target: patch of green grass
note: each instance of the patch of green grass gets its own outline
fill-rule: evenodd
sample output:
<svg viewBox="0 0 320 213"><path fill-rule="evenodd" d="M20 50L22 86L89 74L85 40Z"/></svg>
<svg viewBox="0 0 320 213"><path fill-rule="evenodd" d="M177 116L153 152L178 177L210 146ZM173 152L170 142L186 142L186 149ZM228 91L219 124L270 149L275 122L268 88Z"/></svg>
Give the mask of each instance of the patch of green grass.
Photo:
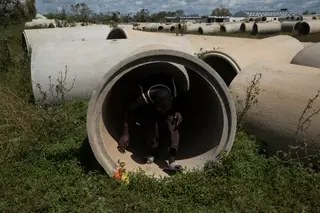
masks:
<svg viewBox="0 0 320 213"><path fill-rule="evenodd" d="M25 89L30 82L23 77L24 66L20 64L14 64L9 71L0 72L0 187L0 212L98 212L104 213L119 212L190 212L194 213L221 212L320 212L320 174L316 173L310 169L296 165L282 166L272 157L267 158L261 151L260 144L253 138L242 132L238 131L232 152L220 164L208 163L203 172L191 172L185 175L176 175L169 179L159 180L148 178L142 173L132 175L130 185L122 185L115 182L104 173L87 169L88 161L92 161L93 157L85 140L86 136L86 116L87 102L81 101L76 101L46 109L29 102L27 96L31 94L31 90ZM18 39L22 28L12 33L14 28L7 31ZM18 46L13 52L13 56L20 55Z"/></svg>

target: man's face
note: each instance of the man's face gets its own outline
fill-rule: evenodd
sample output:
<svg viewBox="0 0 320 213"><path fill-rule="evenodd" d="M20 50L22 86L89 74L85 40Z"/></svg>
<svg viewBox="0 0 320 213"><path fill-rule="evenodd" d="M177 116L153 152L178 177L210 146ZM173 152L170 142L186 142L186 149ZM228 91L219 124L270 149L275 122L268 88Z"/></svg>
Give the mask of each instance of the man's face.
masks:
<svg viewBox="0 0 320 213"><path fill-rule="evenodd" d="M161 114L167 114L171 107L171 106L168 105L168 106L157 104L156 105L156 110Z"/></svg>

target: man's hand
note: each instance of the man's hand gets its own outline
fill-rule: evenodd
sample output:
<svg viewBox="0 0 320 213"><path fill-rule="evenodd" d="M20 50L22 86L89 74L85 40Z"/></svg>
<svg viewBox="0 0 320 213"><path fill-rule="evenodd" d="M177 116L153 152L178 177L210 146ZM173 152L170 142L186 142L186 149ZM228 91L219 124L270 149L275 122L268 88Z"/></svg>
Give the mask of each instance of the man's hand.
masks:
<svg viewBox="0 0 320 213"><path fill-rule="evenodd" d="M182 121L182 117L180 113L179 112L175 112L173 116L169 116L168 118L169 130L171 131L175 131L178 127Z"/></svg>
<svg viewBox="0 0 320 213"><path fill-rule="evenodd" d="M182 117L180 113L178 112L177 111L174 115L173 121L173 125L176 127L178 127L182 121Z"/></svg>
<svg viewBox="0 0 320 213"><path fill-rule="evenodd" d="M130 137L128 133L123 133L121 137L120 138L118 148L117 146L118 150L122 153L125 153L125 149L128 147L130 139Z"/></svg>

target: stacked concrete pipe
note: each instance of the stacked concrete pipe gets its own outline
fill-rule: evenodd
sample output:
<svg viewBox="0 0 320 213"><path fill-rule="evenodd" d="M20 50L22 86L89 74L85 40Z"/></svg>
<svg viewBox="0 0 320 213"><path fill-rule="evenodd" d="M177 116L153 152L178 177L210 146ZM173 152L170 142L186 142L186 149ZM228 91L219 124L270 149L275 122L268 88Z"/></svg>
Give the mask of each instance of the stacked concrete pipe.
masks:
<svg viewBox="0 0 320 213"><path fill-rule="evenodd" d="M147 23L149 24L145 25L145 31L154 32L162 32L164 29L163 25L159 23Z"/></svg>
<svg viewBox="0 0 320 213"><path fill-rule="evenodd" d="M189 24L186 26L187 30L186 28L186 33L199 33L200 26L201 27L206 26L203 24L195 23L197 24Z"/></svg>
<svg viewBox="0 0 320 213"><path fill-rule="evenodd" d="M96 84L110 68L124 58L131 52L143 46L154 44L163 44L170 45L171 48L192 54L192 47L187 39L179 37L164 36L160 39L157 37L125 39L116 40L90 41L91 42L81 41L67 42L51 44L44 44L33 49L31 57L31 75L33 91L35 101L42 101L44 95L40 91L37 85L42 86L41 91L46 93L47 97L44 103L49 104L56 104L62 98L60 94L59 98L54 97L57 95L55 91L50 91L50 84L55 85L59 84L57 80L62 74L62 80L65 76L66 65L68 72L64 87L67 89L72 88L64 98L66 100L85 99L89 99ZM51 75L51 84L49 77Z"/></svg>
<svg viewBox="0 0 320 213"><path fill-rule="evenodd" d="M296 31L294 29L295 25L299 22L297 21L285 21L281 22L281 31L284 32L292 32Z"/></svg>
<svg viewBox="0 0 320 213"><path fill-rule="evenodd" d="M320 68L320 42L316 43L312 43L307 46L295 55L291 62L293 64L307 66L311 67Z"/></svg>
<svg viewBox="0 0 320 213"><path fill-rule="evenodd" d="M163 31L166 32L175 32L176 29L179 29L179 25L177 24L166 24L162 26L164 27Z"/></svg>
<svg viewBox="0 0 320 213"><path fill-rule="evenodd" d="M245 23L241 23L240 28L240 32L252 32L252 28L254 24L254 22L243 22Z"/></svg>
<svg viewBox="0 0 320 213"><path fill-rule="evenodd" d="M310 20L306 21L303 21L299 24L297 28L297 32L301 35L305 35L315 33L320 32L320 20Z"/></svg>
<svg viewBox="0 0 320 213"><path fill-rule="evenodd" d="M307 147L309 154L314 154L314 151L319 152L320 144L319 134L320 116L316 114L310 118L311 122L304 123L308 117L315 111L320 109L320 102L317 98L308 110L303 114L304 110L306 109L310 99L315 98L319 89L320 73L320 69L280 62L270 61L261 61L252 64L243 69L235 78L231 83L230 90L235 101L238 119L241 119L245 115L243 122L243 127L250 133L265 141L268 146L267 151L271 154L276 154L276 152L281 150L287 152L289 149L289 145L295 146L299 144L314 142ZM253 91L259 88L259 94L255 97L251 96L245 89L251 87ZM255 83L259 81L254 88L252 88L252 81L256 77ZM247 98L253 98L252 102L246 103ZM301 127L305 128L309 125L306 130L299 131ZM250 107L248 111L244 110L244 107ZM252 103L257 100L257 103Z"/></svg>
<svg viewBox="0 0 320 213"><path fill-rule="evenodd" d="M243 69L256 61L267 59L271 61L277 61L286 63L290 63L290 62L297 53L305 47L301 42L294 38L290 36L280 35L258 40L246 42L240 46L235 47L230 46L225 48L222 50L213 50L203 53L202 59L215 69L224 80L227 85L230 85L234 77Z"/></svg>
<svg viewBox="0 0 320 213"><path fill-rule="evenodd" d="M220 31L220 25L217 23L211 23L213 24L203 25L198 28L198 33L202 35L206 35L215 33L219 33Z"/></svg>
<svg viewBox="0 0 320 213"><path fill-rule="evenodd" d="M281 31L281 22L277 21L274 21L270 22L260 22L254 23L252 29L252 33L253 35L262 34L268 34L277 33Z"/></svg>
<svg viewBox="0 0 320 213"><path fill-rule="evenodd" d="M242 23L240 22L236 22L232 23L225 23L221 24L220 31L220 33L229 33L240 32L240 27Z"/></svg>
<svg viewBox="0 0 320 213"><path fill-rule="evenodd" d="M105 40L110 30L109 26L103 25L91 25L93 26L79 27L62 28L46 29L34 29L24 30L22 34L23 38L26 48L29 53L31 52L34 46L41 46L45 44L57 44L66 42L81 41L95 41L99 40L101 41Z"/></svg>
<svg viewBox="0 0 320 213"><path fill-rule="evenodd" d="M227 87L219 76L209 65L189 54L173 50L168 46L153 48L150 46L135 52L109 69L105 69L106 73L95 89L90 99L87 116L87 129L90 144L96 158L105 171L111 176L118 165L117 161L126 162L126 168L130 171L135 171L140 168L144 170L147 175L153 175L156 177L168 176L162 170L160 165L153 164L147 165L143 163L143 149L144 145L139 144L134 138L133 134L136 130L134 125L128 127L132 132L130 139L131 140L129 150L124 154L119 153L117 149L117 142L122 132L122 112L125 108L124 97L128 97L140 79L158 72L162 72L165 70L171 75L177 74L181 76L188 76L190 83L190 89L182 101L182 107L180 110L184 118L180 130L181 139L180 144L180 149L177 162L188 169L201 169L207 161L214 161L219 160L221 153L228 153L233 145L236 129L236 114L233 101ZM184 70L170 68L167 64L178 64L184 67L187 73L181 74ZM126 90L121 89L125 84Z"/></svg>

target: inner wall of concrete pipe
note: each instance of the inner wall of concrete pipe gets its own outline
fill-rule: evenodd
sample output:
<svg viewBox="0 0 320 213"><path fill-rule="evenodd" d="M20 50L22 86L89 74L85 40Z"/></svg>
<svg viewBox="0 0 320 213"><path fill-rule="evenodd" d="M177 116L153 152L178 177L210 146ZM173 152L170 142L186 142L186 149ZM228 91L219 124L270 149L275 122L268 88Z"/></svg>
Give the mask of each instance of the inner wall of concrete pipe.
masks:
<svg viewBox="0 0 320 213"><path fill-rule="evenodd" d="M108 40L109 39L127 39L127 35L125 31L121 28L118 27L114 28L108 33L110 34L108 34L106 39Z"/></svg>
<svg viewBox="0 0 320 213"><path fill-rule="evenodd" d="M123 130L123 111L130 100L134 98L132 95L140 81L146 77L165 71L166 76L177 72L176 68L168 63L169 62L180 64L186 67L190 82L190 90L182 96L180 111L183 116L183 121L180 127L180 150L178 155L177 162L188 169L196 168L201 169L207 161L214 160L218 160L219 154L223 151L229 152L232 146L236 130L236 121L234 104L226 86L212 68L205 63L188 54L179 51L167 50L153 50L137 54L124 60L110 70L98 86L90 101L87 117L88 119L87 125L89 140L94 153L98 161L110 176L117 166L117 160L126 162L126 168L130 171L140 168L144 169L148 175L166 176L161 167L165 166L164 161L167 157L168 133L162 132L163 138L159 141L163 145L162 150L163 156L157 164L145 165L142 160L146 153L145 146L140 137L139 133L139 126L135 125L135 119L130 119L129 128L132 133L130 145L126 154L120 154L116 147L120 136ZM134 118L135 112L129 117Z"/></svg>
<svg viewBox="0 0 320 213"><path fill-rule="evenodd" d="M243 22L240 26L240 32L245 32L246 30L246 24L244 23Z"/></svg>
<svg viewBox="0 0 320 213"><path fill-rule="evenodd" d="M157 29L158 32L163 32L164 31L164 27L163 26L159 26Z"/></svg>
<svg viewBox="0 0 320 213"><path fill-rule="evenodd" d="M236 75L240 72L240 68L239 67L234 60L225 54L218 52L210 52L206 54L205 54L202 59L204 61L214 69L220 76L224 81L227 86L229 86Z"/></svg>
<svg viewBox="0 0 320 213"><path fill-rule="evenodd" d="M297 26L297 30L300 35L306 35L310 33L310 28L309 24L305 22L302 22Z"/></svg>
<svg viewBox="0 0 320 213"><path fill-rule="evenodd" d="M226 27L222 25L221 27L220 25L220 32L225 33L226 33Z"/></svg>

